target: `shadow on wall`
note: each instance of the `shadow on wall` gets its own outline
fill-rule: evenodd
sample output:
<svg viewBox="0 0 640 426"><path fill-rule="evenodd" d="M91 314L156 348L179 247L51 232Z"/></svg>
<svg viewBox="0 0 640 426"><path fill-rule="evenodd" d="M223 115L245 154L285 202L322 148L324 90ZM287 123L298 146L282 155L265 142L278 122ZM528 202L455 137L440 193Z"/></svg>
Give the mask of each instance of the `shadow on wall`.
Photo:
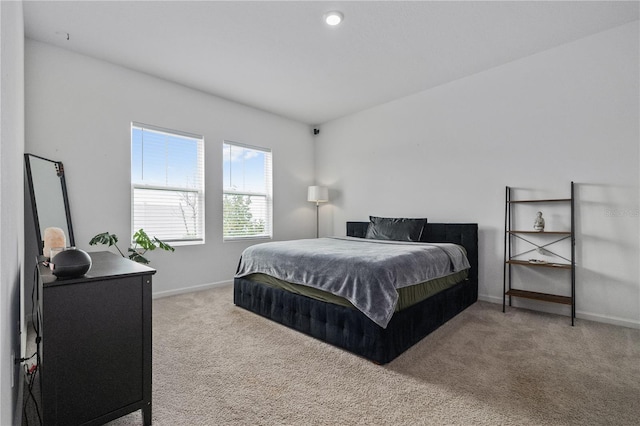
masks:
<svg viewBox="0 0 640 426"><path fill-rule="evenodd" d="M631 319L640 312L640 288L637 281L639 270L638 259L640 255L640 220L639 195L638 186L588 183L576 184L576 280L579 286L576 297L579 311L602 312L604 316L619 317Z"/></svg>
<svg viewBox="0 0 640 426"><path fill-rule="evenodd" d="M619 264L625 271L624 275L630 276L638 274L637 255L640 248L640 228L639 223L640 213L638 187L602 184L582 184L576 184L576 260L579 265L587 266L589 262L608 263ZM633 262L623 261L635 252L636 256ZM621 255L617 259L610 254Z"/></svg>
<svg viewBox="0 0 640 426"><path fill-rule="evenodd" d="M342 192L334 187L340 184L336 182L333 182L327 185L328 189L328 195L329 201L320 205L318 212L320 225L320 236L342 236L346 235L346 222L341 224L336 224L336 220L344 215L342 213Z"/></svg>
<svg viewBox="0 0 640 426"><path fill-rule="evenodd" d="M479 248L478 252L479 276L479 296L497 303L502 303L503 277L503 268L504 264L503 260L504 252L504 228L486 227L478 223L478 238Z"/></svg>
<svg viewBox="0 0 640 426"><path fill-rule="evenodd" d="M628 318L621 318L614 313L619 312L619 294L635 294L636 298L630 297L629 301L636 311L640 311L640 290L637 283L628 280L623 277L603 273L600 271L582 267L576 267L576 281L581 285L581 289L576 293L576 309L579 314L586 310L582 305L581 295L589 294L589 299L598 301L600 311L611 312L607 317L618 320L628 320Z"/></svg>

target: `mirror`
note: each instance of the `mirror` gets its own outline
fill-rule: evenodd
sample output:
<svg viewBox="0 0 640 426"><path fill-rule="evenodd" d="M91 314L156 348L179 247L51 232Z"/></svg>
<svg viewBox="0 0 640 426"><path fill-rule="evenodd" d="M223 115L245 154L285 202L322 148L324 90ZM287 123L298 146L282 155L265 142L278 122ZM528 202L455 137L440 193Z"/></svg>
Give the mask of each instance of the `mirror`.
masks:
<svg viewBox="0 0 640 426"><path fill-rule="evenodd" d="M65 234L67 246L75 246L74 238L65 181L63 163L47 159L31 154L25 154L25 165L35 225L35 231L38 243L39 255L43 254L44 237L46 228L53 227L61 228Z"/></svg>

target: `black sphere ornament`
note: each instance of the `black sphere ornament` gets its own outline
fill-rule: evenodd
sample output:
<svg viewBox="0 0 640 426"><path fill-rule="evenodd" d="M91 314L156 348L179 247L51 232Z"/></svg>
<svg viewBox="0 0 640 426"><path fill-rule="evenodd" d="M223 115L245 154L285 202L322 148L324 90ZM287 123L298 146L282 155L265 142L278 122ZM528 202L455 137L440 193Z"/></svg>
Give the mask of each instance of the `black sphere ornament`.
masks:
<svg viewBox="0 0 640 426"><path fill-rule="evenodd" d="M83 276L89 271L92 265L92 260L88 253L80 249L73 248L69 248L55 255L51 262L52 274L59 278L71 278Z"/></svg>

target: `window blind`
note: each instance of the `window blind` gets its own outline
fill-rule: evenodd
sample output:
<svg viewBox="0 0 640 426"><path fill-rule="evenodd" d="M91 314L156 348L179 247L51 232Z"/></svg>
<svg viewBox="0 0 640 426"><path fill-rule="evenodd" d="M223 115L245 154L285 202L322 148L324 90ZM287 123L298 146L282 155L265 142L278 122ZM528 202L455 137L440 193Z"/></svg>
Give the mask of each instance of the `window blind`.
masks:
<svg viewBox="0 0 640 426"><path fill-rule="evenodd" d="M202 136L142 124L132 123L131 136L132 145L131 164L132 206L132 234L142 228L151 237L156 237L166 242L183 244L204 242L204 141Z"/></svg>

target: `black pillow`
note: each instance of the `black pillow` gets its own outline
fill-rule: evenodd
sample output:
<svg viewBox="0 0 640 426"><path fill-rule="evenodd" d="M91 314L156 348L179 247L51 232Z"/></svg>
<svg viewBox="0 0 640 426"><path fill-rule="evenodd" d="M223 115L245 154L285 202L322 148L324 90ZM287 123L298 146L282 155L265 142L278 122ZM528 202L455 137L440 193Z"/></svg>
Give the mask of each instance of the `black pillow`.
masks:
<svg viewBox="0 0 640 426"><path fill-rule="evenodd" d="M427 222L427 218L386 218L370 216L370 222L367 229L366 238L371 239L389 240L402 241L419 242L424 228Z"/></svg>

